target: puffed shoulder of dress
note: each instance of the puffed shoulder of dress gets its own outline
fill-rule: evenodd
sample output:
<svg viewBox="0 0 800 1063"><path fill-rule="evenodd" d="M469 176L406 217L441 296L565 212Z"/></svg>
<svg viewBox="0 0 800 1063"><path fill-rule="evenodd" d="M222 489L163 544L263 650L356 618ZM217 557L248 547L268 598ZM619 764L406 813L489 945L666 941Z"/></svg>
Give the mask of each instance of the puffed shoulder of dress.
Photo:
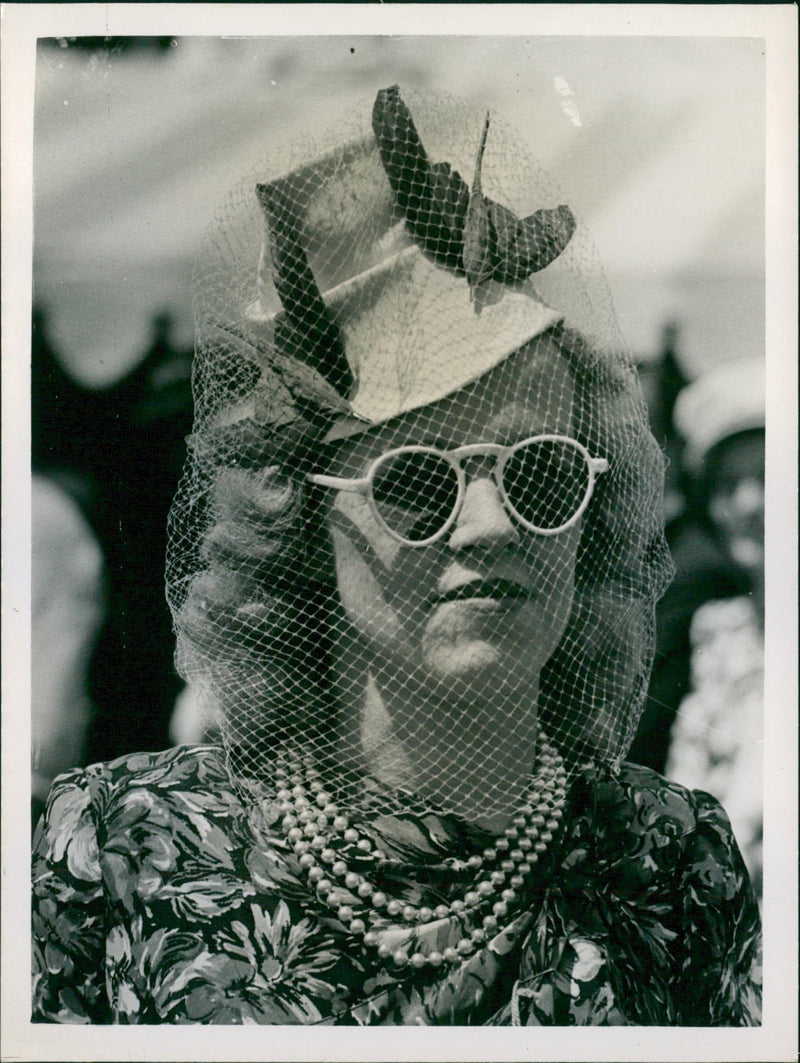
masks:
<svg viewBox="0 0 800 1063"><path fill-rule="evenodd" d="M277 816L245 807L230 783L221 749L202 745L128 756L59 777L35 837L33 875L34 1021L82 1023L445 1024L618 1025L751 1025L759 1023L759 911L726 816L713 797L669 782L648 769L625 764L618 774L588 767L573 783L564 822L514 919L471 957L447 972L390 971L334 918L314 904L292 851L282 838ZM462 895L472 871L451 860L454 896ZM430 817L414 826L432 831Z"/></svg>

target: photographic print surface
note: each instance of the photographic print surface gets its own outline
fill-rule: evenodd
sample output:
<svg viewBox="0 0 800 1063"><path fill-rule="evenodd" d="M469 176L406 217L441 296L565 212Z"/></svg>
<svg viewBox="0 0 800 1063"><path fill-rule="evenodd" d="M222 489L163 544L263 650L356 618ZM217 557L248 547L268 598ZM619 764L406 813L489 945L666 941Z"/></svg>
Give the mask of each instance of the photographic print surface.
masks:
<svg viewBox="0 0 800 1063"><path fill-rule="evenodd" d="M281 1026L274 1058L296 1058L291 1026L549 1026L553 1058L655 1058L587 1046L576 1026L714 1027L731 1058L751 1058L733 1037L738 1026L759 1026L760 916L771 931L770 859L764 855L765 619L765 426L774 381L794 382L767 312L768 30L754 32L471 34L198 32L141 18L142 33L36 35L32 104L31 577L31 831L34 836L35 1021L18 1043L99 1059L90 1027L111 1023L164 1027L152 1050L166 1058L190 1058L167 1026L208 1023L218 1059L217 1026ZM329 511L330 547L302 545L309 589L332 585L352 635L305 648L309 619L255 620L257 609L299 608L275 589L306 571L286 544L282 570L242 547L238 493L272 489L246 476L280 461L314 484ZM624 414L632 472L621 474L613 429L562 381L547 342L579 361L583 347L557 330L578 329L642 394ZM476 483L493 483L510 536L470 593L425 562L466 528ZM296 329L314 313L287 289L307 267L343 339L345 384L296 357ZM575 454L575 503L538 500L513 478L551 476L556 458L520 448L558 438L559 492ZM198 637L195 604L238 593L251 571L269 589ZM282 265L295 236L275 192L309 171L303 257ZM408 153L395 165L391 138L404 122L403 138L430 147L432 200L420 211ZM542 825L508 754L528 742L545 755ZM513 274L504 233L537 210L548 211L547 231ZM508 1058L537 1051L535 1039L469 1043L463 1028L450 1057ZM460 249L452 261L429 232L445 163L457 175L442 215ZM633 417L667 458L663 498L650 486ZM383 230L377 194L363 195L377 158L394 212ZM511 395L527 409L515 432L471 411L508 408ZM484 660L495 653L502 666L483 738ZM532 348L529 401L511 376L521 347ZM356 746L372 788L356 798L348 788ZM508 175L518 165L535 175L536 194L526 200ZM380 147L334 154L362 125ZM528 734L515 709L525 690L539 697ZM258 456L240 429L265 425L270 447ZM435 577L438 597L417 633L417 604ZM655 616L623 605L621 579L631 600L660 597ZM419 714L433 692L458 724ZM506 652L531 626L537 654ZM585 527L609 538L592 564ZM342 1058L360 1058L369 1041L342 1041ZM329 160L336 156L340 185L325 199ZM335 736L326 738L334 688L340 698ZM418 369L418 351L436 351L435 372ZM356 553L381 559L366 581ZM457 559L490 556L484 538ZM255 332L238 335L234 301ZM472 736L458 713L469 689ZM411 651L389 642L390 619ZM317 792L320 815L300 815Z"/></svg>

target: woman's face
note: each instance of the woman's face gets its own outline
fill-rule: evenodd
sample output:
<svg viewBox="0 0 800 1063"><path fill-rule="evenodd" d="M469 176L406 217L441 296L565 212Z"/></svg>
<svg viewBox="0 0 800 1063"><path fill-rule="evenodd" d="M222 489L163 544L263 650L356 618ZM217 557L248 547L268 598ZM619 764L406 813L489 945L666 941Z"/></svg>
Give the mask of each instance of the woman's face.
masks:
<svg viewBox="0 0 800 1063"><path fill-rule="evenodd" d="M477 457L465 461L466 491L456 522L443 538L426 547L409 548L391 538L375 519L364 496L336 491L326 518L333 544L340 601L348 620L366 649L372 675L402 684L447 692L499 693L498 682L508 683L521 694L532 686L562 637L571 610L579 524L554 537L539 536L519 526L505 510L491 475L491 458ZM540 341L531 349L523 349L469 388L426 409L416 411L343 444L336 463L325 472L350 478L363 475L371 461L392 447L430 442L445 450L472 443L513 443L538 433L571 433L574 386L556 345Z"/></svg>

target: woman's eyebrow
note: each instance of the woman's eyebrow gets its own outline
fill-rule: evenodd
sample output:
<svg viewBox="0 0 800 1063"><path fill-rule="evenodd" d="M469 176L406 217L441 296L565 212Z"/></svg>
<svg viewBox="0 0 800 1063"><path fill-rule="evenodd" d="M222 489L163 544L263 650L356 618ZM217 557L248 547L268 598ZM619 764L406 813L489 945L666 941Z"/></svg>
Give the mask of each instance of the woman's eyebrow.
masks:
<svg viewBox="0 0 800 1063"><path fill-rule="evenodd" d="M459 444L451 437L445 436L441 434L435 435L423 435L421 439L408 441L421 445L431 447L444 451L456 449Z"/></svg>
<svg viewBox="0 0 800 1063"><path fill-rule="evenodd" d="M482 431L473 433L466 437L455 438L441 434L427 434L420 436L411 433L407 436L402 436L392 442L391 446L414 445L428 446L445 452L455 450L464 445L484 441L506 445L512 445L524 439L556 430L552 426L548 426L545 418L538 418L534 421L529 417L520 416L490 427L489 433L485 426ZM491 436L490 440L485 439L487 435Z"/></svg>
<svg viewBox="0 0 800 1063"><path fill-rule="evenodd" d="M449 450L454 449L460 445L460 440L448 435L441 429L425 430L424 426L416 426L412 424L405 428L401 427L396 428L385 440L385 449L387 450L402 446L424 446L431 447L441 450Z"/></svg>
<svg viewBox="0 0 800 1063"><path fill-rule="evenodd" d="M503 445L512 445L525 439L539 435L558 432L556 426L550 423L548 417L544 415L534 415L529 411L517 411L509 416L500 418L492 427L497 442Z"/></svg>

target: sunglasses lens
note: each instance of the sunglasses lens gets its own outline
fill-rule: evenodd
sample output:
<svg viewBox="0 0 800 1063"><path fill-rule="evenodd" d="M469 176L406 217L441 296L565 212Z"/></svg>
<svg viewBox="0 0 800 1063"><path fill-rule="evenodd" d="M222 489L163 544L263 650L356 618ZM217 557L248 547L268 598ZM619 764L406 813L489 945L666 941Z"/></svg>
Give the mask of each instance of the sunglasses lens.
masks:
<svg viewBox="0 0 800 1063"><path fill-rule="evenodd" d="M562 441L536 441L518 449L508 458L503 471L503 483L509 501L520 517L536 528L544 531L560 529L575 515L585 498L589 488L589 466L583 454L577 447Z"/></svg>
<svg viewBox="0 0 800 1063"><path fill-rule="evenodd" d="M454 469L445 459L430 451L402 451L383 458L374 470L372 484L373 501L379 514L388 527L396 534L410 542L422 542L432 537L443 527L455 508L458 496L458 480Z"/></svg>

